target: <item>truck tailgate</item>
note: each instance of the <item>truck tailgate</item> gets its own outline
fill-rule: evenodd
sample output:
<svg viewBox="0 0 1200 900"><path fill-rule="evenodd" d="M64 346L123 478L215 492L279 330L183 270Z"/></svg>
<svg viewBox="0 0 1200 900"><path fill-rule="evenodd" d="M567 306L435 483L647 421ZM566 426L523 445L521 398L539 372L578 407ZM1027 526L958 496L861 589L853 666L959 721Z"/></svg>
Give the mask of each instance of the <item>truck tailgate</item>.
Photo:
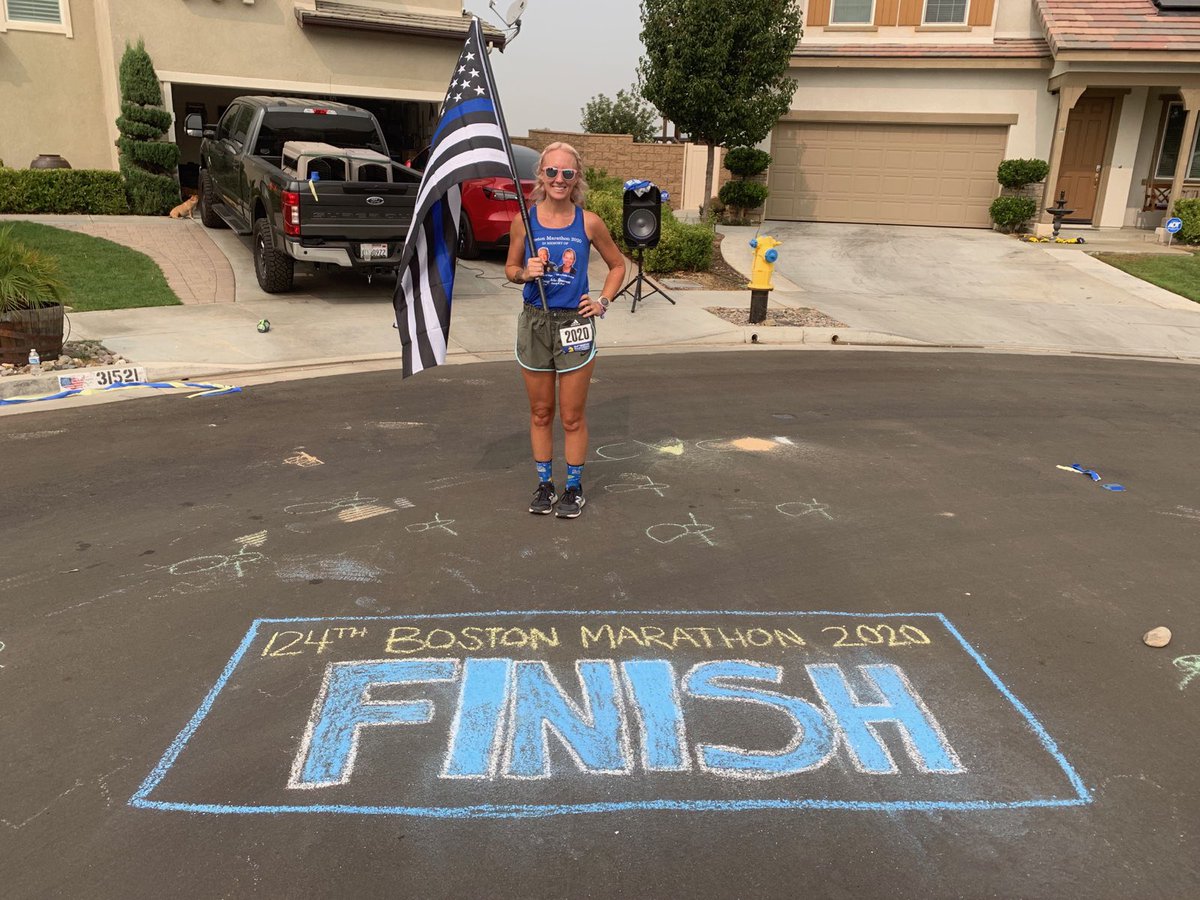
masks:
<svg viewBox="0 0 1200 900"><path fill-rule="evenodd" d="M354 241L403 241L410 226L419 185L382 182L315 182L316 197L308 186L312 182L303 184L300 192L301 238L347 239Z"/></svg>

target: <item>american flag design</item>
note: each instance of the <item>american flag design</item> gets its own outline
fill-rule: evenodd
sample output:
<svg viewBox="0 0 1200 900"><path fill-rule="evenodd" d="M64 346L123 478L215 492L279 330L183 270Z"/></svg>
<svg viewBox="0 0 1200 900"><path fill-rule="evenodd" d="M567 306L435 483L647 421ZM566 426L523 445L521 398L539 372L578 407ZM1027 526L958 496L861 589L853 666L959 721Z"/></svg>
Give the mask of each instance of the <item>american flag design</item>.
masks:
<svg viewBox="0 0 1200 900"><path fill-rule="evenodd" d="M396 322L403 343L403 378L444 363L448 346L461 206L461 182L467 179L493 176L514 177L492 87L493 81L480 21L474 19L447 92L416 201L413 220L399 264L399 277L394 298Z"/></svg>

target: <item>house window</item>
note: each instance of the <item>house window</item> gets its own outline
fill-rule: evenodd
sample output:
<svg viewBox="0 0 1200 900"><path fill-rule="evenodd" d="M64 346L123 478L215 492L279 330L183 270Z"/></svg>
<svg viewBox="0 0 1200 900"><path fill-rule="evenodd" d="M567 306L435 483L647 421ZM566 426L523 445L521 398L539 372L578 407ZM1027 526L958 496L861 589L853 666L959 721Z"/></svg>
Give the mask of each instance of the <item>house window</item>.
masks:
<svg viewBox="0 0 1200 900"><path fill-rule="evenodd" d="M925 12L923 20L924 24L952 24L961 25L966 23L968 0L926 0Z"/></svg>
<svg viewBox="0 0 1200 900"><path fill-rule="evenodd" d="M873 12L874 0L834 0L830 18L830 24L870 24L873 20Z"/></svg>
<svg viewBox="0 0 1200 900"><path fill-rule="evenodd" d="M10 29L62 33L71 36L69 0L0 0L0 30Z"/></svg>
<svg viewBox="0 0 1200 900"><path fill-rule="evenodd" d="M1159 156L1155 171L1155 179L1173 180L1180 152L1187 115L1182 103L1174 102L1169 104L1161 138ZM1200 180L1200 147L1194 139L1191 151L1191 159L1186 178L1190 180Z"/></svg>

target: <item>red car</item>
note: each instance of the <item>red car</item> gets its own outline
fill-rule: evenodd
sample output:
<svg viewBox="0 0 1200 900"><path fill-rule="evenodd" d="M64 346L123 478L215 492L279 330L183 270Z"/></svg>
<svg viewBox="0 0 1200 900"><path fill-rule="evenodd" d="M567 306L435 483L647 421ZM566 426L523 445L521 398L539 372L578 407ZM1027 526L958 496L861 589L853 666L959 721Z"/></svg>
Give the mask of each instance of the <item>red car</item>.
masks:
<svg viewBox="0 0 1200 900"><path fill-rule="evenodd" d="M462 183L462 203L463 215L460 222L458 257L466 259L478 258L482 249L500 249L508 246L511 221L520 214L513 180L509 178L489 177L469 180ZM527 201L536 181L536 168L540 152L521 145L514 145L512 149L523 191ZM430 152L427 147L408 164L412 168L423 172Z"/></svg>

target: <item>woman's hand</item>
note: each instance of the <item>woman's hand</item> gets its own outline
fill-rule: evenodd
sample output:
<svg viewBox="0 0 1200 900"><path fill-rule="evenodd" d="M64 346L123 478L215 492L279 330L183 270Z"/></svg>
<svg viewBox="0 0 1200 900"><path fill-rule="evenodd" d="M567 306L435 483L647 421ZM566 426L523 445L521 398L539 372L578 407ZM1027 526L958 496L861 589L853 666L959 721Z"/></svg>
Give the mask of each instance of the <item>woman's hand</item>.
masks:
<svg viewBox="0 0 1200 900"><path fill-rule="evenodd" d="M598 300L594 300L588 295L584 295L581 300L579 307L580 314L585 317L591 317L596 316L603 317L606 311L606 307Z"/></svg>
<svg viewBox="0 0 1200 900"><path fill-rule="evenodd" d="M524 281L529 282L545 274L545 263L539 256L527 259L525 268L521 275Z"/></svg>

